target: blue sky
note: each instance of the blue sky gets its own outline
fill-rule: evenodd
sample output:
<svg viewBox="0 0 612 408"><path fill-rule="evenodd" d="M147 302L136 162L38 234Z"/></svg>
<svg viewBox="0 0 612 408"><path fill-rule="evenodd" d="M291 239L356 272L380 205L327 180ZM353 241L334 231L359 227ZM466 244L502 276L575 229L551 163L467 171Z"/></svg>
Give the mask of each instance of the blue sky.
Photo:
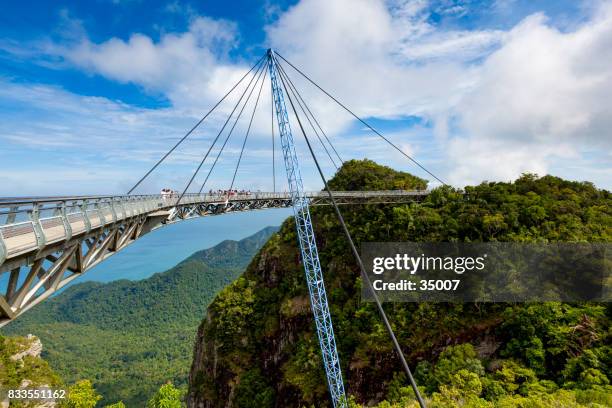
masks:
<svg viewBox="0 0 612 408"><path fill-rule="evenodd" d="M123 0L86 2L72 1L4 2L0 23L0 196L124 192L232 85L270 45L279 50L440 177L457 186L488 180L510 180L527 171L595 182L599 187L610 188L610 135L612 112L607 96L612 94L612 7L609 1L568 1L334 0L273 1L196 2ZM423 173L379 141L297 76L293 77L344 159L368 157L427 178ZM142 186L140 192L154 192L165 186L182 189L231 107L230 102L204 124L185 145ZM238 187L266 190L271 189L270 94L264 92L238 179ZM246 125L241 121L206 189L227 187L237 159ZM302 144L299 148L307 188L321 188ZM196 183L201 183L212 160L208 161ZM324 167L329 177L335 169L327 160ZM277 180L284 180L279 156Z"/></svg>

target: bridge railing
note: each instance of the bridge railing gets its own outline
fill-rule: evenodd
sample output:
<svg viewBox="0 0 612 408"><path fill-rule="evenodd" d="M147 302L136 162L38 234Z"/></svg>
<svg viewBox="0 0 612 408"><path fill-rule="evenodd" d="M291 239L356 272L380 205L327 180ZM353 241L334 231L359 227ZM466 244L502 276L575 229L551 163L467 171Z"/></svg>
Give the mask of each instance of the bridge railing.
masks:
<svg viewBox="0 0 612 408"><path fill-rule="evenodd" d="M119 218L123 218L154 210L154 209L174 206L178 198L176 195L140 195L118 196L77 196L55 197L34 197L0 198L0 225L12 224L38 219L54 218L72 214L72 218L78 218L75 214L81 214L91 216L94 223L107 223L111 218L114 222ZM202 194L187 194L181 199L181 204L190 204L202 202L216 202L248 200L291 199L289 193L285 192L218 193L214 192ZM422 195L427 192L419 191L392 190L388 191L339 191L333 192L334 196L341 197L370 197L393 196ZM326 198L328 193L320 191L306 192L306 196L310 198Z"/></svg>
<svg viewBox="0 0 612 408"><path fill-rule="evenodd" d="M159 198L152 196L135 196L131 197L67 197L24 199L0 199L0 264L4 258L17 256L60 241L67 241L72 238L90 231L125 219L152 211L157 208L156 203L160 202Z"/></svg>

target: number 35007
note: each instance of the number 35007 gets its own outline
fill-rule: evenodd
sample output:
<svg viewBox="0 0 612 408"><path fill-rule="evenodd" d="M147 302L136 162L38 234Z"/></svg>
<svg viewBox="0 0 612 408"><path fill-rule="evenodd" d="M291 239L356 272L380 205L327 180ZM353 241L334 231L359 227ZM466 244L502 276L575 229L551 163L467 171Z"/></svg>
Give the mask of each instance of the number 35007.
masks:
<svg viewBox="0 0 612 408"><path fill-rule="evenodd" d="M419 289L423 291L455 291L458 287L460 283L460 280L420 280Z"/></svg>

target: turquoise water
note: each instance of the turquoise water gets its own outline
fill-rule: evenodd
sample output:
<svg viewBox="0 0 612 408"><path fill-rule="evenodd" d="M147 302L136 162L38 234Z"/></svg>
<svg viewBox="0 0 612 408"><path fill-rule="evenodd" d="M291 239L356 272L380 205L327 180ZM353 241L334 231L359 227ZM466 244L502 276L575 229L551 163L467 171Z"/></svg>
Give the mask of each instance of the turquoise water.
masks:
<svg viewBox="0 0 612 408"><path fill-rule="evenodd" d="M123 250L97 265L71 283L77 283L90 280L104 282L120 279L140 280L155 273L167 270L196 251L211 247L226 239L239 240L255 233L267 226L279 226L291 213L291 209L270 209L266 210L203 217L173 224L159 229L142 237Z"/></svg>

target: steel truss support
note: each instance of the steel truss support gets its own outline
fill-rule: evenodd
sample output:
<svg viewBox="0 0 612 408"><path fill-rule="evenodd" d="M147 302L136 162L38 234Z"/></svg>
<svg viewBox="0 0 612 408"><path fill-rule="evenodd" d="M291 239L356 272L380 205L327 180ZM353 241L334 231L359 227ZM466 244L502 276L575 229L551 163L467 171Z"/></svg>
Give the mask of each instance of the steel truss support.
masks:
<svg viewBox="0 0 612 408"><path fill-rule="evenodd" d="M341 370L327 298L316 242L309 209L309 200L304 190L295 147L275 59L273 50L268 50L268 67L272 84L275 109L281 140L282 151L285 165L301 253L301 257L309 290L311 307L315 322L332 402L335 408L347 406L345 393Z"/></svg>
<svg viewBox="0 0 612 408"><path fill-rule="evenodd" d="M128 220L124 223L112 225L107 228L103 228L80 239L74 239L50 251L43 253L32 262L28 262L23 265L17 265L11 269L6 288L0 295L0 326L4 325L42 301L95 265L128 245L140 236L147 218L143 216Z"/></svg>

